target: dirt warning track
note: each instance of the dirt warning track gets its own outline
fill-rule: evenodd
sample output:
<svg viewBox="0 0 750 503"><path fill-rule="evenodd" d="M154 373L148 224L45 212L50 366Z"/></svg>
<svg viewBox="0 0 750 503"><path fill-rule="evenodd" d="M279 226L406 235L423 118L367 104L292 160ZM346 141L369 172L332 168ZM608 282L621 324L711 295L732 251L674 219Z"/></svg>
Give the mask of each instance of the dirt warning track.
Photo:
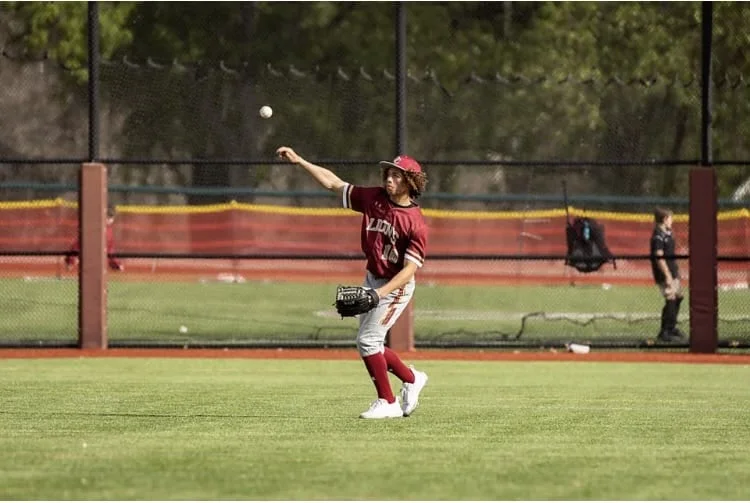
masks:
<svg viewBox="0 0 750 503"><path fill-rule="evenodd" d="M222 358L245 359L308 359L331 360L357 360L359 356L355 350L307 349L162 349L140 348L127 349L123 348L107 349L76 349L0 348L0 359L90 358ZM465 351L419 350L412 352L403 352L402 357L406 360L499 361L533 362L538 361L580 362L628 362L734 364L750 365L750 354L699 354L680 352L623 352L619 351L605 352L594 352L583 355L559 351Z"/></svg>

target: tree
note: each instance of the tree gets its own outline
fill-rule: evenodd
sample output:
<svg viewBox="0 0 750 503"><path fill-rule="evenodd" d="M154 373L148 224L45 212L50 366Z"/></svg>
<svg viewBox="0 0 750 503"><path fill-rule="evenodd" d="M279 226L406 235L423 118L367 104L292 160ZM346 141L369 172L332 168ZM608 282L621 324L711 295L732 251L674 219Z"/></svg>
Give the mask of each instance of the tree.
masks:
<svg viewBox="0 0 750 503"><path fill-rule="evenodd" d="M13 41L17 41L30 58L48 57L60 63L71 71L71 75L79 81L85 81L87 77L87 63L88 57L87 44L88 34L87 30L88 2L7 2L5 8L10 11L18 22L17 30L12 36ZM102 2L99 7L100 29L100 48L102 57L106 59L132 42L132 33L125 25L126 21L135 12L137 4L130 2Z"/></svg>
<svg viewBox="0 0 750 503"><path fill-rule="evenodd" d="M700 3L478 2L406 3L408 27L408 142L410 153L422 159L527 160L609 160L694 159L698 157L700 97ZM145 2L100 4L103 58L112 64L102 66L103 94L110 106L109 129L125 128L105 144L110 155L185 158L269 158L278 143L295 143L313 158L372 158L392 151L394 124L394 4L378 2ZM715 2L716 155L747 158L747 148L735 133L749 127L742 76L748 69L745 29L750 14L735 3ZM18 38L30 53L44 52L73 70L79 81L85 74L85 3L9 3L22 29ZM572 173L574 185L587 192L668 195L686 194L687 180L683 167L655 166L643 168L617 167ZM498 182L470 185L457 165L436 170L432 186L444 191L557 191L560 173L539 168L496 170L487 174ZM173 177L201 185L236 184L268 188L304 187L303 182L273 167L233 168L222 166L175 167ZM745 168L733 167L719 171L721 192L725 195L750 175ZM257 107L268 102L278 109L272 121L258 120ZM347 176L363 179L371 175L361 170L341 167Z"/></svg>

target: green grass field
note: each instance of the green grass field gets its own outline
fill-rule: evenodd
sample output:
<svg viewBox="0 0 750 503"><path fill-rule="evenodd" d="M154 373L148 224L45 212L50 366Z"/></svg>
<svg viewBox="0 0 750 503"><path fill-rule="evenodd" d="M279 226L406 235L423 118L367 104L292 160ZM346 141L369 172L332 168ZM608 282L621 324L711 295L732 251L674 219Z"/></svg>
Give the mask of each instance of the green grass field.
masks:
<svg viewBox="0 0 750 503"><path fill-rule="evenodd" d="M100 359L0 360L0 500L357 500L744 500L750 493L750 387L750 366L560 362L536 363L419 361L419 366L431 375L419 409L407 419L368 421L357 419L375 393L360 361L296 361L104 358Z"/></svg>
<svg viewBox="0 0 750 503"><path fill-rule="evenodd" d="M235 284L186 282L148 282L112 281L109 286L108 323L110 341L163 341L173 343L195 343L215 341L230 343L271 340L300 340L353 341L357 320L336 317L333 308L334 284L248 282ZM514 340L522 326L522 316L537 312L526 320L521 340L599 341L604 340L641 340L654 337L658 329L662 299L654 287L613 287L607 290L597 287L494 286L473 287L419 285L415 297L415 328L417 341L489 341ZM77 331L77 281L52 279L33 281L2 279L0 283L0 309L5 313L0 322L0 338L13 340L75 340ZM720 337L748 340L750 297L745 290L720 292ZM687 325L687 298L680 317L683 327ZM187 334L178 331L183 324L188 330ZM594 319L608 315L617 319Z"/></svg>

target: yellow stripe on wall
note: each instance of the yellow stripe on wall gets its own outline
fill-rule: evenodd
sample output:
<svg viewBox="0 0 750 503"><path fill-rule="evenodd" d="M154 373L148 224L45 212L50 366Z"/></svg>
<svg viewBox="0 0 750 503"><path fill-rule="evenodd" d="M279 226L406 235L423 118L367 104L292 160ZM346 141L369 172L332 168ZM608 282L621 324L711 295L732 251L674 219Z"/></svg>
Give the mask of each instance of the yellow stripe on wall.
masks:
<svg viewBox="0 0 750 503"><path fill-rule="evenodd" d="M36 209L64 207L73 208L77 208L78 206L77 202L73 202L57 198L57 199L22 201L18 201L0 202L0 210Z"/></svg>
<svg viewBox="0 0 750 503"><path fill-rule="evenodd" d="M176 206L154 205L117 205L116 209L118 213L145 214L201 214L235 210L259 213L285 215L316 216L351 216L353 211L349 209L337 208L288 207L284 206L249 204L233 201L229 203L206 205L188 205ZM451 219L504 219L532 219L565 217L565 209L532 210L526 211L468 211L424 209L424 215L428 217ZM586 216L593 218L619 221L652 222L654 216L650 213L623 213L603 211L592 211L568 207L571 217ZM39 209L61 207L78 208L77 202L59 199L0 202L0 210ZM720 211L717 216L718 220L728 220L744 218L750 218L750 210L744 209ZM689 215L684 213L674 215L675 222L688 222Z"/></svg>

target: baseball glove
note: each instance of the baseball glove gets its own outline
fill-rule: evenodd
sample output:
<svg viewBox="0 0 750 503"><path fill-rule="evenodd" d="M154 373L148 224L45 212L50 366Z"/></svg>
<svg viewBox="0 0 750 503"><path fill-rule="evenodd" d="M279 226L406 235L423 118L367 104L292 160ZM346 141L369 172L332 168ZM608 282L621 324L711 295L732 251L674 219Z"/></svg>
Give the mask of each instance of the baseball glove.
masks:
<svg viewBox="0 0 750 503"><path fill-rule="evenodd" d="M357 286L337 286L335 305L337 311L342 317L350 317L365 313L371 310L377 306L380 298L374 289Z"/></svg>

